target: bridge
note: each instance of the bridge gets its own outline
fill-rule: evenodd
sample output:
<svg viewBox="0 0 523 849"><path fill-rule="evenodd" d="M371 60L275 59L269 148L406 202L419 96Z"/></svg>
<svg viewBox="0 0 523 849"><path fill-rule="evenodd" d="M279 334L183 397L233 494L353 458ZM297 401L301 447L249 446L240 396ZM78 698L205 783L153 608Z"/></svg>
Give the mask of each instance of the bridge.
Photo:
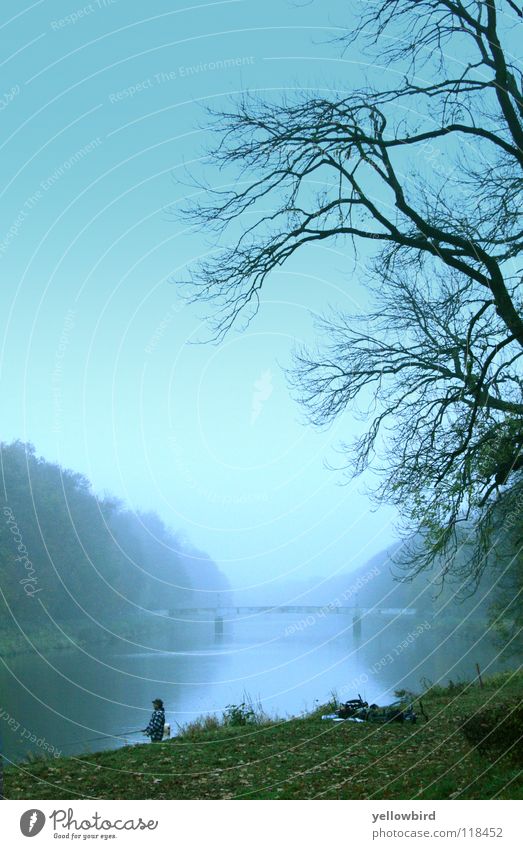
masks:
<svg viewBox="0 0 523 849"><path fill-rule="evenodd" d="M417 608L379 608L375 606L371 608L363 608L358 606L310 605L232 606L197 607L169 608L171 609L154 612L167 614L171 616L179 614L210 614L215 615L219 613L224 617L231 615L247 615L265 613L292 614L300 613L318 615L321 611L321 615L338 614L346 615L357 612L361 615L372 613L382 615L413 615L417 612Z"/></svg>
<svg viewBox="0 0 523 849"><path fill-rule="evenodd" d="M322 618L327 615L352 615L353 621L353 633L355 637L361 636L361 619L368 614L393 617L414 616L418 609L409 607L403 608L364 608L357 606L328 605L288 605L258 606L242 605L238 606L190 607L171 608L167 610L155 611L158 615L167 615L172 618L182 618L190 616L206 616L210 619L214 619L215 632L216 636L222 636L224 620L233 618L237 616L253 616L264 614L294 615L299 614L311 616L315 619Z"/></svg>

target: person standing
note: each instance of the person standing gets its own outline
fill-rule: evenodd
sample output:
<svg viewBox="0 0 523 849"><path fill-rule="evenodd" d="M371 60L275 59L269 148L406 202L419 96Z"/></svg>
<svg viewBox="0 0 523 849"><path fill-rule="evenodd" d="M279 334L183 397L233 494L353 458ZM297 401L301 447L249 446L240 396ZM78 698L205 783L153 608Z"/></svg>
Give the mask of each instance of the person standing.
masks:
<svg viewBox="0 0 523 849"><path fill-rule="evenodd" d="M154 709L147 727L142 732L151 738L151 742L158 742L162 740L163 736L165 721L165 713L162 699L155 699L152 703Z"/></svg>

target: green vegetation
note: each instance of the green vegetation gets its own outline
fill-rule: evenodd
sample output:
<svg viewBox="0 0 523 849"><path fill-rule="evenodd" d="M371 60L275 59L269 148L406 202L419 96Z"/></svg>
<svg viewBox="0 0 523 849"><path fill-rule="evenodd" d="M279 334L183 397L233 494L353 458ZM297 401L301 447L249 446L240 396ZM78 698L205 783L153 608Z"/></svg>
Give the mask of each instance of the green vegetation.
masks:
<svg viewBox="0 0 523 849"><path fill-rule="evenodd" d="M67 647L68 641L55 626L57 622L82 645L111 641L109 630L127 640L142 636L163 622L164 644L169 644L171 628L168 621L151 615L147 611L216 603L216 591L229 589L226 580L208 556L193 549L164 524L155 513L132 512L112 497L96 497L87 478L36 456L33 446L17 441L10 444L0 443L3 489L0 529L0 619L0 651L8 656L27 650L26 634L41 648L51 650Z"/></svg>
<svg viewBox="0 0 523 849"><path fill-rule="evenodd" d="M308 716L286 720L261 720L257 712L242 724L202 718L172 741L66 758L34 761L5 769L5 792L8 799L66 799L70 798L121 799L149 798L168 799L454 799L523 798L523 774L518 751L509 740L505 754L500 734L495 747L481 747L481 733L471 746L468 727L472 717L491 717L493 708L499 717L506 716L505 704L520 711L523 698L523 673L509 672L486 680L483 689L476 683L431 687L422 697L428 721L380 724L320 721L321 708Z"/></svg>
<svg viewBox="0 0 523 849"><path fill-rule="evenodd" d="M120 649L123 641L137 642L141 639L148 639L162 645L167 643L170 634L176 634L176 624L159 617L143 615L114 618L110 624L110 630L97 627L95 623L83 620L77 621L61 620L62 633L54 624L41 624L25 623L21 631L12 624L0 629L0 654L5 657L12 657L22 654L35 654L35 648L43 654L56 651L69 651L77 647L88 649L95 646Z"/></svg>
<svg viewBox="0 0 523 849"><path fill-rule="evenodd" d="M201 735L210 732L232 727L237 727L269 725L273 725L274 721L265 713L260 704L255 704L248 694L244 693L244 701L238 705L232 704L226 706L221 718L213 714L200 716L191 722L180 728L177 736L177 740L201 740Z"/></svg>
<svg viewBox="0 0 523 849"><path fill-rule="evenodd" d="M510 750L513 759L523 765L523 703L520 698L513 698L500 704L489 705L472 716L466 721L463 727L463 731L468 741L480 751L490 757L495 758Z"/></svg>

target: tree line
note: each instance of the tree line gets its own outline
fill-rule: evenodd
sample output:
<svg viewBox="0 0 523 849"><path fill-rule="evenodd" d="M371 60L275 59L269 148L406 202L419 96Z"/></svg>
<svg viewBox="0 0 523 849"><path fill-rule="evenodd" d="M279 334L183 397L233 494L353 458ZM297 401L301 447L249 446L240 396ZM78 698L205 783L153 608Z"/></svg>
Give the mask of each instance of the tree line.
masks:
<svg viewBox="0 0 523 849"><path fill-rule="evenodd" d="M139 616L149 611L184 606L216 606L218 591L228 589L226 580L209 556L195 549L172 530L154 513L133 512L115 498L96 496L87 477L36 456L33 446L17 441L9 444L0 444L1 477L0 486L0 599L3 623L45 623L83 620L94 625L97 621Z"/></svg>

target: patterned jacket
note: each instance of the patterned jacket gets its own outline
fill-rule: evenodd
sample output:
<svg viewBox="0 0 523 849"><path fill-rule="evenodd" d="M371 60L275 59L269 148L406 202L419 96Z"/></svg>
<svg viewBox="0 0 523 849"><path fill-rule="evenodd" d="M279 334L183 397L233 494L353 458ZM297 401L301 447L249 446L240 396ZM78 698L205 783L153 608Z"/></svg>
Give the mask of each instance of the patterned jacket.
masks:
<svg viewBox="0 0 523 849"><path fill-rule="evenodd" d="M162 740L165 721L165 712L163 708L153 710L151 718L147 727L145 730L145 734L150 737L152 741L158 741Z"/></svg>

